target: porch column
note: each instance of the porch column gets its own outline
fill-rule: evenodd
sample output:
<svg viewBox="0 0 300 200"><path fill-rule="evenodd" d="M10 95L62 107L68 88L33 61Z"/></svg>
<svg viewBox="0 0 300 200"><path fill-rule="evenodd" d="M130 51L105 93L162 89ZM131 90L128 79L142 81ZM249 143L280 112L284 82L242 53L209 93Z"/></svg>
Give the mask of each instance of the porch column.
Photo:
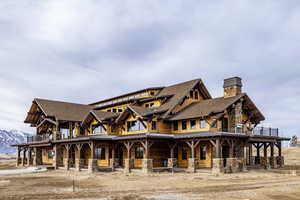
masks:
<svg viewBox="0 0 300 200"><path fill-rule="evenodd" d="M30 148L28 148L27 157L27 161L26 165L28 166L32 165L32 149Z"/></svg>
<svg viewBox="0 0 300 200"><path fill-rule="evenodd" d="M130 173L131 171L132 166L133 164L132 160L130 156L130 152L132 147L134 143L135 142L131 142L127 141L123 143L126 148L127 152L127 158L125 160L124 172L126 173Z"/></svg>
<svg viewBox="0 0 300 200"><path fill-rule="evenodd" d="M276 145L278 149L278 156L276 157L277 163L279 167L283 167L284 165L284 157L282 155L281 148L282 150L281 145L281 141L277 142L277 145Z"/></svg>
<svg viewBox="0 0 300 200"><path fill-rule="evenodd" d="M83 164L83 160L81 158L81 151L83 144L76 144L75 160L75 167L77 171L80 171Z"/></svg>
<svg viewBox="0 0 300 200"><path fill-rule="evenodd" d="M34 151L33 165L35 166L44 164L42 162L42 150L40 148L34 147L33 151Z"/></svg>
<svg viewBox="0 0 300 200"><path fill-rule="evenodd" d="M21 150L19 146L17 147L17 151L16 164L17 168L20 164L20 156Z"/></svg>
<svg viewBox="0 0 300 200"><path fill-rule="evenodd" d="M23 155L22 162L22 166L25 166L26 164L27 159L26 156L27 148L23 148Z"/></svg>
<svg viewBox="0 0 300 200"><path fill-rule="evenodd" d="M63 162L62 159L62 155L61 146L57 144L56 143L53 147L54 155L53 160L53 164L52 164L55 169L59 169L58 168L62 163Z"/></svg>
<svg viewBox="0 0 300 200"><path fill-rule="evenodd" d="M271 142L270 145L271 149L271 153L269 154L271 154L269 159L271 167L272 168L277 168L277 161L275 157L274 156L274 142Z"/></svg>
<svg viewBox="0 0 300 200"><path fill-rule="evenodd" d="M97 168L97 160L95 158L95 145L94 141L91 141L89 144L91 152L91 157L88 161L88 171L91 172L95 171Z"/></svg>
<svg viewBox="0 0 300 200"><path fill-rule="evenodd" d="M141 143L143 146L145 150L145 157L142 162L143 162L143 172L145 173L149 173L153 172L153 161L154 160L150 159L150 149L153 144L154 143L147 140L145 142L141 142Z"/></svg>
<svg viewBox="0 0 300 200"><path fill-rule="evenodd" d="M70 150L71 146L70 144L66 144L64 145L65 149L65 153L64 164L64 168L67 170L69 170L70 166Z"/></svg>
<svg viewBox="0 0 300 200"><path fill-rule="evenodd" d="M212 140L210 140L211 144L214 146L215 150L215 158L213 158L213 162L212 173L215 174L224 173L224 162L222 156L221 143L220 138L217 138L215 141L215 142Z"/></svg>
<svg viewBox="0 0 300 200"><path fill-rule="evenodd" d="M177 162L177 158L174 158L174 150L178 143L176 142L174 143L168 143L168 145L170 149L170 158L168 158L168 169L169 167L172 171L173 173L175 166L176 168Z"/></svg>
<svg viewBox="0 0 300 200"><path fill-rule="evenodd" d="M201 140L193 140L189 141L186 141L186 145L187 143L191 150L191 156L188 160L188 167L187 171L193 173L195 173L196 169L196 165L195 152L195 147L198 146L198 145L200 141Z"/></svg>
<svg viewBox="0 0 300 200"><path fill-rule="evenodd" d="M116 163L115 152L116 148L116 144L112 144L110 145L111 149L111 153L112 153L110 161L110 166L113 172L115 169Z"/></svg>
<svg viewBox="0 0 300 200"><path fill-rule="evenodd" d="M226 139L227 142L229 146L229 158L223 158L226 159L226 163L225 170L226 173L235 173L239 171L240 171L239 166L238 156L237 154L234 158L234 151L236 144L235 140L231 139ZM240 146L237 147L241 148ZM237 153L240 154L240 152Z"/></svg>
<svg viewBox="0 0 300 200"><path fill-rule="evenodd" d="M263 147L264 152L264 156L262 160L261 158L261 166L265 168L265 169L269 169L270 168L269 161L267 154L267 150L268 146L267 143L264 143L263 145L264 149Z"/></svg>

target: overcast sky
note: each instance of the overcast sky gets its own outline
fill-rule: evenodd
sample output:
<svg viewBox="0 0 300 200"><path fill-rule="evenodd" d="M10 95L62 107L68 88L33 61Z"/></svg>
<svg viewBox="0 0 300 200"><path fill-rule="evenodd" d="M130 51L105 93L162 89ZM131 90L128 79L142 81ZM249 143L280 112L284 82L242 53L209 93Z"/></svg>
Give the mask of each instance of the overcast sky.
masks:
<svg viewBox="0 0 300 200"><path fill-rule="evenodd" d="M223 96L222 79L238 75L243 79L244 89L267 118L263 124L267 126L279 127L284 135L300 134L300 65L300 0L265 1L257 0L229 1L169 0L113 0L45 0L41 1L31 0L0 0L0 129L17 129L32 131L23 121L35 97L82 103L90 103L109 97L147 87L168 85L200 77L214 97Z"/></svg>

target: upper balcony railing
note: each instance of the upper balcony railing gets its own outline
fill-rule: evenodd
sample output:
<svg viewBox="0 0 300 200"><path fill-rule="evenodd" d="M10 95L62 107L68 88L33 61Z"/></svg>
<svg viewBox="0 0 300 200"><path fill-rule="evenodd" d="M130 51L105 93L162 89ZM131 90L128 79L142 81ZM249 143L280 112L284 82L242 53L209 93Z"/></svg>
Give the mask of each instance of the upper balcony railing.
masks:
<svg viewBox="0 0 300 200"><path fill-rule="evenodd" d="M52 138L51 136L47 135L38 135L34 136L27 136L27 143L34 142L38 142L42 141L51 140Z"/></svg>
<svg viewBox="0 0 300 200"><path fill-rule="evenodd" d="M277 128L272 128L260 127L256 127L255 129L254 127L253 134L253 135L266 136L273 136L278 137L279 135L279 129Z"/></svg>

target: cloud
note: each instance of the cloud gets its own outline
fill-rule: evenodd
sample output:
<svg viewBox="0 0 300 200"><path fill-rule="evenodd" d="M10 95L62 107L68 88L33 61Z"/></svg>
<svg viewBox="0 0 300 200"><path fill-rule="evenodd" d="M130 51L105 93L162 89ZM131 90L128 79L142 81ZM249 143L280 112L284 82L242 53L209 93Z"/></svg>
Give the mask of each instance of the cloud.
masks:
<svg viewBox="0 0 300 200"><path fill-rule="evenodd" d="M222 96L222 79L233 76L242 76L244 83L244 89L268 118L264 124L282 128L282 132L288 135L300 134L298 125L300 106L296 105L300 97L299 85L300 69L299 71L300 29L298 23L300 19L300 4L296 1L208 1L185 1L175 0L160 1L156 0L140 1L119 0L115 1L102 0L98 1L92 0L83 1L75 0L39 1L27 0L20 2L9 0L2 0L0 4L0 75L0 128L17 128L30 130L22 122L34 97L38 97L83 103L90 103L111 96L151 86L167 85L195 78L202 78L213 96Z"/></svg>

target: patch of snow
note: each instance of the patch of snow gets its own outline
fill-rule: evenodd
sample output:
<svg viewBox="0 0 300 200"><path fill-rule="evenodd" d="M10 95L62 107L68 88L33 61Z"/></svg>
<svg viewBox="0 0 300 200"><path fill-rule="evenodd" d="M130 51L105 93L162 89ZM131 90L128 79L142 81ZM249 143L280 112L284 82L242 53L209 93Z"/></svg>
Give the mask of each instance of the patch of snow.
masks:
<svg viewBox="0 0 300 200"><path fill-rule="evenodd" d="M48 170L44 168L29 167L29 168L20 169L8 170L0 170L0 175L4 175L17 174L24 174L29 173L42 172Z"/></svg>

